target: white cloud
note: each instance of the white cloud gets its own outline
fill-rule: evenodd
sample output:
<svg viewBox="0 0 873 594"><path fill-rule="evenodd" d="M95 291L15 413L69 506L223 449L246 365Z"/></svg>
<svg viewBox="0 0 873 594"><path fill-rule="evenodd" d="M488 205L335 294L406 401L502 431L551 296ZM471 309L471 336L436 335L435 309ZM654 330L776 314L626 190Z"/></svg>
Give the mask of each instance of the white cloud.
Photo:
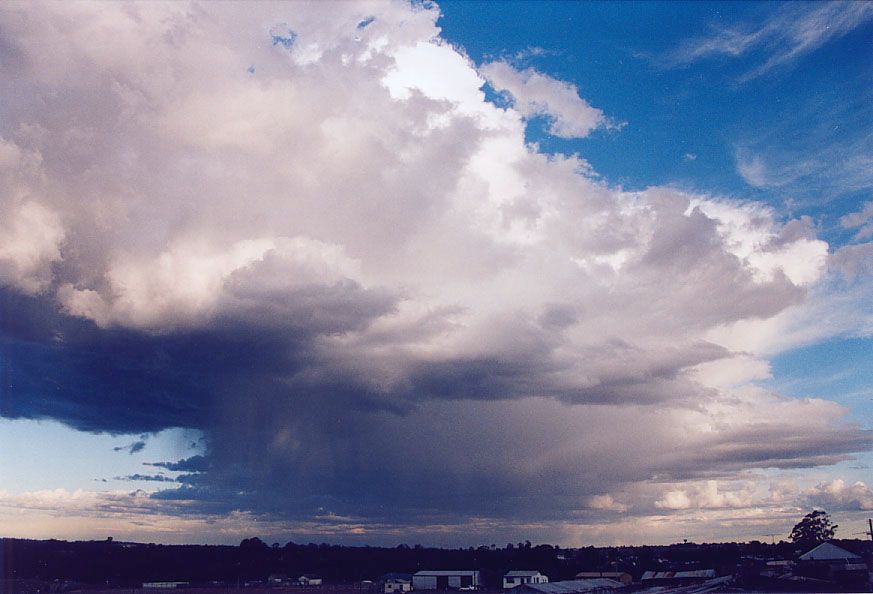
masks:
<svg viewBox="0 0 873 594"><path fill-rule="evenodd" d="M0 226L0 284L8 284L28 294L40 293L48 289L52 281L52 265L61 260L61 245L65 237L65 231L58 215L48 208L35 201L26 201L15 206L5 208Z"/></svg>
<svg viewBox="0 0 873 594"><path fill-rule="evenodd" d="M618 512L625 512L628 510L628 506L617 501L609 494L603 494L599 495L594 495L588 498L587 505L590 509Z"/></svg>
<svg viewBox="0 0 873 594"><path fill-rule="evenodd" d="M655 507L663 509L677 510L717 508L744 508L751 507L752 503L751 491L744 489L730 491L719 488L718 481L711 480L685 488L665 492L662 498L655 502Z"/></svg>
<svg viewBox="0 0 873 594"><path fill-rule="evenodd" d="M583 138L589 135L591 131L599 127L614 127L601 110L593 107L579 95L579 91L574 85L554 79L531 68L519 71L503 60L482 65L479 71L498 92L505 92L511 97L513 107L525 118L544 116L550 119L549 133L564 138Z"/></svg>
<svg viewBox="0 0 873 594"><path fill-rule="evenodd" d="M866 202L860 211L848 214L840 218L840 223L844 229L857 229L854 239L858 241L868 240L873 238L873 202Z"/></svg>
<svg viewBox="0 0 873 594"><path fill-rule="evenodd" d="M671 65L682 65L717 56L739 57L754 52L759 52L758 65L743 75L740 80L745 81L758 77L777 67L786 65L807 54L814 51L829 41L840 38L873 18L873 9L867 2L835 1L815 4L780 5L770 18L755 26L747 23L731 28L719 28L711 36L692 39L666 57L666 62Z"/></svg>
<svg viewBox="0 0 873 594"><path fill-rule="evenodd" d="M438 36L437 12L399 3L275 4L4 5L0 17L11 52L1 57L18 91L5 96L0 163L4 178L0 271L7 289L36 295L49 320L22 317L21 324L66 326L76 316L76 336L55 346L87 359L80 386L25 403L34 416L51 416L93 430L191 424L206 431L212 468L240 470L204 475L215 493L256 493L237 505L280 514L262 492L301 493L306 502L332 500L350 517L396 513L409 523L420 505L461 524L463 519L545 521L570 508L579 514L636 511L635 492L655 476L695 482L647 498L665 509L711 509L753 505L745 490L698 481L760 469L829 465L870 446L870 435L845 421L846 409L824 400L791 400L747 385L770 372L761 355L785 336L813 340L824 332L811 315L835 303L821 289L828 249L805 219L784 221L764 206L658 187L628 193L599 179L582 157L541 154L525 143L524 119L540 115L552 118L552 133L579 138L610 122L571 85L500 61L480 68ZM512 94L516 102L505 110L484 100L483 77ZM491 484L510 494L503 518L494 518ZM430 486L448 481L465 486L457 497ZM290 30L287 43L271 44L271 32ZM396 477L393 491L368 477ZM561 494L543 495L540 485L561 485ZM832 311L847 312L859 296L854 295ZM118 334L133 353L113 348Z"/></svg>
<svg viewBox="0 0 873 594"><path fill-rule="evenodd" d="M804 494L811 503L825 508L829 510L873 510L873 491L862 480L848 486L843 479L838 478L826 483L821 483L810 489L806 490Z"/></svg>

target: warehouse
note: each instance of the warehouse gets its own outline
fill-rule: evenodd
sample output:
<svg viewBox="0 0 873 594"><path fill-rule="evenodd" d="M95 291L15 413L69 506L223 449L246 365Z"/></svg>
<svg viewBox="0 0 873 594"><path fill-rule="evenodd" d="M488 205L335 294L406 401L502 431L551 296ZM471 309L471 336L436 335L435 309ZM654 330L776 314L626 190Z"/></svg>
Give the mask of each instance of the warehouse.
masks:
<svg viewBox="0 0 873 594"><path fill-rule="evenodd" d="M461 589L469 590L478 589L480 585L480 572L477 570L423 570L413 574L413 590L448 590L452 589L456 590Z"/></svg>

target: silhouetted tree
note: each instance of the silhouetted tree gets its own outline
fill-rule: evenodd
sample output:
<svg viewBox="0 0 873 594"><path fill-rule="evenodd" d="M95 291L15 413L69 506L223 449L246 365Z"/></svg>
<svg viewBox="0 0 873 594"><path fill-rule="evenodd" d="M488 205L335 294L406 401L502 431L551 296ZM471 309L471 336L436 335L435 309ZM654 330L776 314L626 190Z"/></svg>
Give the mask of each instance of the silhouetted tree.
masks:
<svg viewBox="0 0 873 594"><path fill-rule="evenodd" d="M836 530L838 526L831 523L830 517L828 513L822 510L815 510L808 514L798 523L793 528L790 538L796 544L808 547L817 545L833 538Z"/></svg>
<svg viewBox="0 0 873 594"><path fill-rule="evenodd" d="M243 549L254 549L256 550L269 548L267 544L257 537L253 537L251 538L247 538L242 540L239 546Z"/></svg>

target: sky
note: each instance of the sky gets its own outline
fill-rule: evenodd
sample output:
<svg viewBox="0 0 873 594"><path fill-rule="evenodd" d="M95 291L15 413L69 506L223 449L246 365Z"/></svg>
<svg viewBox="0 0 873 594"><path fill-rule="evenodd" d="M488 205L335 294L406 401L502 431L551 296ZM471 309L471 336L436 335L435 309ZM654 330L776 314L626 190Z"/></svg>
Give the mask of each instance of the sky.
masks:
<svg viewBox="0 0 873 594"><path fill-rule="evenodd" d="M0 365L0 526L7 537L234 544L251 535L272 542L463 546L524 541L568 546L786 539L793 525L813 507L830 511L842 538L860 537L873 510L873 59L873 3L360 2L3 3L0 7Z"/></svg>

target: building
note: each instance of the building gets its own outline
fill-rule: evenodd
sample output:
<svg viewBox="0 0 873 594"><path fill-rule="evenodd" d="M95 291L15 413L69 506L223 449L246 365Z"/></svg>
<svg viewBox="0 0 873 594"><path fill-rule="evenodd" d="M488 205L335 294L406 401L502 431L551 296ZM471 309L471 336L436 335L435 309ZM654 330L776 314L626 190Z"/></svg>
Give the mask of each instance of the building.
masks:
<svg viewBox="0 0 873 594"><path fill-rule="evenodd" d="M397 592L408 592L412 590L412 581L399 578L391 578L384 581L383 590L384 594L393 594Z"/></svg>
<svg viewBox="0 0 873 594"><path fill-rule="evenodd" d="M536 583L548 583L548 577L542 574L538 571L524 570L514 570L507 573L503 576L503 589L510 589L523 584Z"/></svg>
<svg viewBox="0 0 873 594"><path fill-rule="evenodd" d="M286 574L277 573L275 574L270 574L267 579L267 584L273 586L277 586L290 585L291 581L290 577Z"/></svg>
<svg viewBox="0 0 873 594"><path fill-rule="evenodd" d="M623 587L623 584L615 580L604 578L595 578L591 579L582 579L544 583L532 583L520 585L516 587L512 590L513 594L611 594L617 589Z"/></svg>
<svg viewBox="0 0 873 594"><path fill-rule="evenodd" d="M385 593L402 592L410 591L412 588L412 574L408 573L391 572L382 575L374 580L373 591ZM408 587L404 586L404 582L408 584Z"/></svg>
<svg viewBox="0 0 873 594"><path fill-rule="evenodd" d="M296 586L307 587L313 587L322 585L322 578L318 576L307 574L305 574L298 577L296 581Z"/></svg>
<svg viewBox="0 0 873 594"><path fill-rule="evenodd" d="M460 589L469 590L479 589L481 583L480 578L480 572L477 570L422 570L412 575L412 587L416 590L447 590L451 589L458 590Z"/></svg>
<svg viewBox="0 0 873 594"><path fill-rule="evenodd" d="M626 572L608 571L585 571L575 574L576 579L583 579L606 578L615 580L620 582L624 585L628 585L633 582L633 578L631 574Z"/></svg>
<svg viewBox="0 0 873 594"><path fill-rule="evenodd" d="M865 583L868 575L868 566L861 557L829 542L824 542L799 557L794 571L796 575L811 578L821 579L843 583Z"/></svg>
<svg viewBox="0 0 873 594"><path fill-rule="evenodd" d="M704 569L700 570L680 571L646 571L640 580L646 585L669 585L674 586L701 583L716 578L718 573L713 569Z"/></svg>
<svg viewBox="0 0 873 594"><path fill-rule="evenodd" d="M180 581L162 581L160 582L145 582L141 585L143 589L159 589L161 590L168 589L186 588L189 584L188 582Z"/></svg>

